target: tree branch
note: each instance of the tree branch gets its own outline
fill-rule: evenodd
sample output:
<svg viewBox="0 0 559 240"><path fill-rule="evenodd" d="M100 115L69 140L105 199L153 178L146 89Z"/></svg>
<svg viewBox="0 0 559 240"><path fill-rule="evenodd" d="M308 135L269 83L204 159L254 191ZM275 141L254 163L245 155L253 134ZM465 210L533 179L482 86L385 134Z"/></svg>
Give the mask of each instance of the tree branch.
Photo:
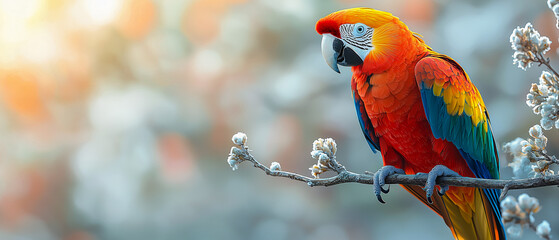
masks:
<svg viewBox="0 0 559 240"><path fill-rule="evenodd" d="M361 174L349 171L335 160L335 157L332 158L328 168L333 171L337 172L336 176L325 178L313 178L286 171L276 170L272 170L256 160L244 143L237 145L242 148L233 147L231 154L236 161L235 165L245 161L253 163L254 167L259 168L267 174L271 176L287 178L298 181L305 182L310 186L330 186L345 183L350 183L373 184L373 174L369 172ZM501 199L505 196L509 189L524 189L548 186L559 185L559 175L555 175L524 179L514 179L510 180L490 179L463 177L439 177L436 181L437 185L443 185L465 187L490 188L493 189L503 189ZM385 181L386 184L393 184L414 185L425 186L427 179L427 174L415 175L394 174L387 177Z"/></svg>
<svg viewBox="0 0 559 240"><path fill-rule="evenodd" d="M559 185L559 175L547 176L525 179L514 179L510 180L492 179L473 178L467 177L441 177L437 178L437 185L443 185L465 187L474 187L483 188L502 189L506 187L509 189L521 189L534 188L548 186ZM260 163L249 153L248 157L244 159L253 163L255 167L262 169L268 175L272 176L288 178L299 181L305 182L310 186L328 186L351 182L365 184L373 184L373 177L371 173L358 174L347 170L342 171L335 176L326 178L313 178L304 176L299 174L286 171L273 171ZM385 183L390 184L417 185L424 186L427 180L427 175L414 175L394 174L387 177Z"/></svg>

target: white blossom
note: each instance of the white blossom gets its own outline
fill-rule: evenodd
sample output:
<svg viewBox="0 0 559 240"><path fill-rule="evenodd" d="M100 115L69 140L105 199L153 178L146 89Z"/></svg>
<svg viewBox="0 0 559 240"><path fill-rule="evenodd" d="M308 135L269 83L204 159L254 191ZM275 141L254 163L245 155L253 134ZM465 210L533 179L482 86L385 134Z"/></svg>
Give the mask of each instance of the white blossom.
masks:
<svg viewBox="0 0 559 240"><path fill-rule="evenodd" d="M501 208L506 211L510 211L514 212L518 204L513 196L508 196L502 201L501 202Z"/></svg>
<svg viewBox="0 0 559 240"><path fill-rule="evenodd" d="M508 225L507 231L511 236L518 237L522 236L522 228L525 226L535 226L535 219L534 214L540 210L539 200L526 194L521 194L518 198L518 200L511 196L507 196L501 203L501 208L503 223Z"/></svg>
<svg viewBox="0 0 559 240"><path fill-rule="evenodd" d="M545 220L537 226L536 231L537 235L541 237L541 238L550 239L551 237L550 232L551 234L551 229L549 223Z"/></svg>
<svg viewBox="0 0 559 240"><path fill-rule="evenodd" d="M331 138L327 138L325 142L325 146L327 146L330 151L335 155L337 151L337 145L335 141Z"/></svg>
<svg viewBox="0 0 559 240"><path fill-rule="evenodd" d="M247 140L247 135L245 133L239 132L235 134L234 134L232 138L233 143L240 146L245 144Z"/></svg>
<svg viewBox="0 0 559 240"><path fill-rule="evenodd" d="M533 212L535 213L539 211L540 207L539 202L536 198L532 197L525 193L522 193L518 198L518 205L523 211L528 212Z"/></svg>
<svg viewBox="0 0 559 240"><path fill-rule="evenodd" d="M323 154L323 153L322 151L314 150L312 151L311 152L311 157L317 159L318 159L321 154Z"/></svg>
<svg viewBox="0 0 559 240"><path fill-rule="evenodd" d="M548 6L553 12L558 20L557 19L556 27L559 28L559 1L557 0L548 0L547 2Z"/></svg>
<svg viewBox="0 0 559 240"><path fill-rule="evenodd" d="M235 146L231 148L229 155L227 159L227 163L229 164L233 171L237 170L239 168L239 164L244 161L245 156L246 158L246 153L244 149L247 147L243 145L245 145L247 140L247 135L241 132L236 133L238 134L233 135L232 139L233 143L242 148L235 147Z"/></svg>
<svg viewBox="0 0 559 240"><path fill-rule="evenodd" d="M529 159L525 153L526 145L522 145L528 142L521 138L517 138L510 142L509 142L504 145L504 150L512 155L512 159L507 166L512 167L515 178L523 178L528 176L532 171L531 164Z"/></svg>
<svg viewBox="0 0 559 240"><path fill-rule="evenodd" d="M230 155L227 160L228 163L234 172L236 170L240 167L238 167L240 162L241 162L240 159L239 159L235 156L234 155Z"/></svg>
<svg viewBox="0 0 559 240"><path fill-rule="evenodd" d="M558 94L559 80L555 75L547 71L543 71L538 84L533 83L527 96L527 105L532 108L534 113L541 116L540 124L543 129L548 130L554 127L559 128L559 98Z"/></svg>
<svg viewBox="0 0 559 240"><path fill-rule="evenodd" d="M531 66L531 63L535 61L538 54L544 54L550 50L551 42L548 37L544 36L540 36L539 32L536 31L531 23L527 23L524 28L518 27L514 30L510 37L511 48L515 51L513 55L513 64L518 64L518 67L524 70Z"/></svg>
<svg viewBox="0 0 559 240"><path fill-rule="evenodd" d="M319 175L327 171L331 170L330 165L330 161L335 158L335 155L337 151L337 144L332 138L328 138L324 139L320 138L313 142L313 151L311 151L311 157L317 160L317 164L315 164L309 169L314 177L318 179Z"/></svg>
<svg viewBox="0 0 559 240"><path fill-rule="evenodd" d="M522 227L519 225L512 225L507 228L507 233L511 235L513 237L518 237L522 236Z"/></svg>
<svg viewBox="0 0 559 240"><path fill-rule="evenodd" d="M513 177L519 179L524 178L533 175L533 168L532 168L529 160L528 157L524 156L522 157L516 158L511 162L507 165L512 168L514 176L516 177Z"/></svg>
<svg viewBox="0 0 559 240"><path fill-rule="evenodd" d="M504 150L513 155L513 157L516 157L524 155L522 151L522 142L526 140L523 139L521 138L516 138L516 139L512 141L505 144L504 146Z"/></svg>
<svg viewBox="0 0 559 240"><path fill-rule="evenodd" d="M275 171L281 171L281 165L277 162L272 162L270 168L270 170Z"/></svg>
<svg viewBox="0 0 559 240"><path fill-rule="evenodd" d="M520 138L518 138L504 145L504 150L510 154L512 158L508 165L512 168L515 178L521 178L528 177L531 173L533 177L540 176L553 175L554 171L550 169L552 161L547 160L546 155L547 151L546 150L548 139L543 133L541 126L537 125L531 127L529 131L531 138L527 140Z"/></svg>
<svg viewBox="0 0 559 240"><path fill-rule="evenodd" d="M313 150L318 151L323 151L324 143L324 139L320 138L316 140L313 143Z"/></svg>
<svg viewBox="0 0 559 240"><path fill-rule="evenodd" d="M534 126L529 129L529 133L532 137L536 138L542 135L542 130L541 126L537 125Z"/></svg>
<svg viewBox="0 0 559 240"><path fill-rule="evenodd" d="M337 145L333 139L329 138L325 139L319 138L313 142L313 151L319 151L323 152L329 156L329 157L333 157L336 154L337 150Z"/></svg>
<svg viewBox="0 0 559 240"><path fill-rule="evenodd" d="M515 216L516 215L512 213L507 211L503 211L502 214L502 218L504 222L509 222L513 220Z"/></svg>
<svg viewBox="0 0 559 240"><path fill-rule="evenodd" d="M318 164L314 164L309 170L310 170L312 175L316 178L318 178L320 174L325 173L323 172L328 171L328 169L323 167L322 166Z"/></svg>
<svg viewBox="0 0 559 240"><path fill-rule="evenodd" d="M559 3L559 0L549 0L547 1L548 7L551 9L552 8Z"/></svg>

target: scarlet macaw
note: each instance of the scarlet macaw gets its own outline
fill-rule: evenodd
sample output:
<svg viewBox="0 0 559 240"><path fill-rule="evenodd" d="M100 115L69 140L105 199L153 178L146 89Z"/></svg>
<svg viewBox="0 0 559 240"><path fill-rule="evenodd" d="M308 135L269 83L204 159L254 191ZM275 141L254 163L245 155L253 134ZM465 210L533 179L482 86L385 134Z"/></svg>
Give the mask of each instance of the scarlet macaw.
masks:
<svg viewBox="0 0 559 240"><path fill-rule="evenodd" d="M338 73L338 65L352 67L351 86L358 117L363 133L373 152L380 151L383 158L383 166L374 176L374 189L378 199L384 203L380 194L389 192L383 188L385 176L395 173L415 174L420 173L429 173L429 180L425 188L409 185L401 185L442 217L456 239L506 239L501 218L499 196L501 190L476 188L439 186L438 194L433 195L437 176L458 176L499 179L499 161L488 115L479 92L461 66L448 56L437 53L427 46L419 35L409 30L405 24L389 13L367 8L355 8L335 12L319 20L316 25L317 32L323 36L322 53L328 65Z"/></svg>

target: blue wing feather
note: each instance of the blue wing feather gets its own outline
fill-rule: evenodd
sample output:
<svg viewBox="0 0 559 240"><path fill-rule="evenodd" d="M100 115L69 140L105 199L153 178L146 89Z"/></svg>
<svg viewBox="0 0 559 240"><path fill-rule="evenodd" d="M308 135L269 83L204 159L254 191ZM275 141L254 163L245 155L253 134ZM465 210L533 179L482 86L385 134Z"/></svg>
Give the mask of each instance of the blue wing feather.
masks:
<svg viewBox="0 0 559 240"><path fill-rule="evenodd" d="M374 129L368 116L366 113L365 107L363 102L357 93L353 93L356 110L357 116L363 133L373 153L375 153L380 150L379 142L378 138L375 133Z"/></svg>
<svg viewBox="0 0 559 240"><path fill-rule="evenodd" d="M435 96L432 88L426 86L422 81L419 85L422 101L427 119L430 124L431 130L435 138L444 139L452 143L458 148L471 156L472 161L479 161L480 164L484 164L485 168L475 168L470 165L474 163L468 163L473 173L477 175L498 179L499 178L498 165L498 159L495 147L494 140L489 123L487 133L484 130L482 121L477 126L473 126L471 117L465 114L455 115L450 115L447 110L442 96ZM487 171L485 172L477 172L479 171Z"/></svg>

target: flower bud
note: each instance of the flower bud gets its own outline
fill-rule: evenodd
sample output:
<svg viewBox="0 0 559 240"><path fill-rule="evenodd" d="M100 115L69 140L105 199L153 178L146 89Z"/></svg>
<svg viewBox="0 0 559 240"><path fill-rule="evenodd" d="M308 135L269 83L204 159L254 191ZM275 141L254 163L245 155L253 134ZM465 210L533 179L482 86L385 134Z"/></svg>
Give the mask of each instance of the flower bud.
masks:
<svg viewBox="0 0 559 240"><path fill-rule="evenodd" d="M232 139L233 143L240 146L245 144L247 140L247 135L245 133L239 132L234 135L233 135Z"/></svg>
<svg viewBox="0 0 559 240"><path fill-rule="evenodd" d="M318 166L319 165L314 164L311 168L308 169L310 170L312 175L316 178L318 178L320 174L324 172L323 169Z"/></svg>
<svg viewBox="0 0 559 240"><path fill-rule="evenodd" d="M511 235L513 237L520 237L522 233L522 227L520 225L516 224L513 225L507 228L507 233Z"/></svg>
<svg viewBox="0 0 559 240"><path fill-rule="evenodd" d="M529 129L529 133L532 137L537 138L542 135L542 130L541 126L537 125L535 125Z"/></svg>
<svg viewBox="0 0 559 240"><path fill-rule="evenodd" d="M310 152L312 158L317 159L318 159L321 154L323 154L323 152L322 151L314 150L312 152L311 150L311 154Z"/></svg>
<svg viewBox="0 0 559 240"><path fill-rule="evenodd" d="M507 196L501 203L501 208L506 211L507 210L513 212L515 212L516 207L517 203L514 197L510 196Z"/></svg>
<svg viewBox="0 0 559 240"><path fill-rule="evenodd" d="M313 150L318 151L323 151L323 148L324 140L321 138L318 139L313 142Z"/></svg>
<svg viewBox="0 0 559 240"><path fill-rule="evenodd" d="M237 170L240 162L238 158L236 156L232 155L230 155L227 160L228 164L229 164L233 171Z"/></svg>
<svg viewBox="0 0 559 240"><path fill-rule="evenodd" d="M332 153L334 155L336 154L337 150L337 145L335 141L331 138L327 138L325 144Z"/></svg>
<svg viewBox="0 0 559 240"><path fill-rule="evenodd" d="M270 168L271 171L281 171L281 165L277 162L272 162Z"/></svg>
<svg viewBox="0 0 559 240"><path fill-rule="evenodd" d="M542 238L547 239L551 238L550 233L551 233L551 229L549 223L545 220L537 226L536 231L537 235L541 237Z"/></svg>
<svg viewBox="0 0 559 240"><path fill-rule="evenodd" d="M525 194L521 194L518 198L518 203L520 208L527 212L537 212L539 209L539 201L535 198L531 197L527 194L523 193Z"/></svg>
<svg viewBox="0 0 559 240"><path fill-rule="evenodd" d="M538 137L540 138L535 139L535 146L539 149L545 149L547 144L547 137L546 137L542 135L542 136Z"/></svg>

